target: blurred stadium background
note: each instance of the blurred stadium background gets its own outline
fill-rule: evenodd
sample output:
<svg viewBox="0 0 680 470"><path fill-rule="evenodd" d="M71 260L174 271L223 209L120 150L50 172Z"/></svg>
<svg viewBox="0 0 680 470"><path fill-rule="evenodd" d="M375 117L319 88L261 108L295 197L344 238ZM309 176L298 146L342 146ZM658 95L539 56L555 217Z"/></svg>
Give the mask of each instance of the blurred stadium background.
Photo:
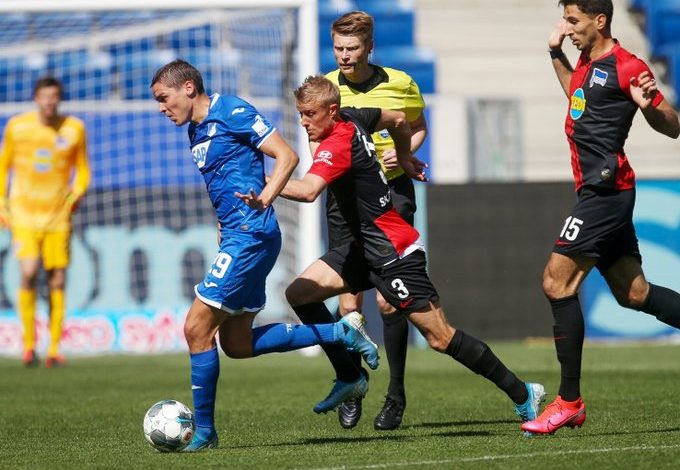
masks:
<svg viewBox="0 0 680 470"><path fill-rule="evenodd" d="M329 33L331 21L348 10L363 9L376 17L374 63L405 70L416 79L426 99L430 136L418 156L429 163L430 184L418 184L418 226L428 245L431 274L453 323L489 340L551 335L552 319L540 288L541 270L574 197L568 148L563 131L566 103L545 50L547 37L562 13L555 0L346 0L195 1L189 10L182 2L147 0L141 7L128 0L105 2L28 0L0 2L0 126L13 114L32 108L31 91L35 79L50 72L65 83L63 110L85 119L94 183L76 215L67 294L68 309L63 344L65 354L173 352L185 348L180 326L197 282L215 254L215 220L201 179L189 156L185 129L175 129L158 111L148 89L152 74L161 64L180 56L202 69L209 91L239 94L259 107L300 150L303 172L308 152L298 128L291 91L307 74L335 69ZM638 113L626 150L640 181L636 219L647 274L652 281L680 290L680 143L654 133ZM622 45L650 63L668 99L677 105L680 94L680 0L615 0L613 30ZM260 316L263 322L292 318L282 293L289 281L323 250L320 205L305 206L281 201L276 204L284 233L284 251L268 282L268 306ZM619 308L596 272L590 276L582 292L590 338L644 339L673 337L674 332L657 321ZM18 272L7 231L0 233L0 355L19 355L22 333L14 309ZM372 334L380 338L380 322L369 299L367 307ZM39 338L46 340L46 304L42 302ZM566 47L573 64L578 53Z"/></svg>

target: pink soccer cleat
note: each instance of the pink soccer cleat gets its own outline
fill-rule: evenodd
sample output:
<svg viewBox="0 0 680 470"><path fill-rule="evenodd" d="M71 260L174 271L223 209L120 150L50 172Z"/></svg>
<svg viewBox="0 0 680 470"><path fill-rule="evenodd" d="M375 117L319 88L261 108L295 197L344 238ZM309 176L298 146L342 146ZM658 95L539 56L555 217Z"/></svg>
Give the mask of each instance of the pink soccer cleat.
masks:
<svg viewBox="0 0 680 470"><path fill-rule="evenodd" d="M565 426L572 428L577 427L581 427L586 418L585 404L581 398L572 402L565 401L558 395L554 401L546 406L545 410L535 420L526 422L521 425L521 429L529 433L536 434L552 434L557 430Z"/></svg>

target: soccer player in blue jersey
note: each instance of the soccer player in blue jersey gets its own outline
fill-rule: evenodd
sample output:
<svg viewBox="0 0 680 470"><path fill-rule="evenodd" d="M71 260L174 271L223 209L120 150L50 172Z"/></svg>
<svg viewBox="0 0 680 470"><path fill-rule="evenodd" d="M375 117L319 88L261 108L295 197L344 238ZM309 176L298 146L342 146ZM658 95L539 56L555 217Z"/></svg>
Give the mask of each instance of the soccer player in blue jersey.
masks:
<svg viewBox="0 0 680 470"><path fill-rule="evenodd" d="M219 252L203 281L195 286L196 297L187 314L184 330L190 353L192 389L196 424L196 434L185 451L192 452L217 446L218 438L214 422L216 391L219 372L219 360L215 337L218 332L222 349L231 358L247 358L267 353L288 351L319 344L344 344L347 349L361 352L371 368L378 366L377 348L363 330L363 318L359 313L334 324L308 325L271 324L253 329L254 317L265 305L265 279L275 263L281 244L281 235L272 203L285 185L298 162L298 157L267 119L251 105L238 97L206 94L200 72L188 62L176 60L161 67L152 78L151 89L162 113L178 126L189 123L188 133L194 161L204 178L219 224ZM263 162L264 154L276 160L270 179L265 183ZM367 385L363 387L348 388L335 405L358 394L366 394Z"/></svg>

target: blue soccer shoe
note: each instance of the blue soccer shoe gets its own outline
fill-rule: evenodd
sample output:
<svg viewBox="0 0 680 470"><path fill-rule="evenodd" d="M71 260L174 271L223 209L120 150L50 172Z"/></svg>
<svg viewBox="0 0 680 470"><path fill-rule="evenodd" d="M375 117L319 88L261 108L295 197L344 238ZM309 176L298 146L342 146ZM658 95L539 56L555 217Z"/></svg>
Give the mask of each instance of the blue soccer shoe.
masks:
<svg viewBox="0 0 680 470"><path fill-rule="evenodd" d="M362 356L364 360L371 369L376 369L379 364L378 347L369 337L364 327L365 321L364 316L357 312L352 312L347 314L339 321L335 325L335 329L336 337L341 339L346 348L351 352L359 352Z"/></svg>

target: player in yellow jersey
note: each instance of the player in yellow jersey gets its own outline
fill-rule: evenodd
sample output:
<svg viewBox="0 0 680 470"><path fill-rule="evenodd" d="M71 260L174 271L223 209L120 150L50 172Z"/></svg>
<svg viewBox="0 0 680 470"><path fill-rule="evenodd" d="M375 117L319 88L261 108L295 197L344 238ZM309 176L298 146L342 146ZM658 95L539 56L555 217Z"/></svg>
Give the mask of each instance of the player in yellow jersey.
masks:
<svg viewBox="0 0 680 470"><path fill-rule="evenodd" d="M341 16L332 24L331 33L335 58L339 68L325 75L340 88L342 107L371 107L402 111L410 122L411 132L411 149L412 155L422 146L427 134L427 125L423 112L425 104L415 80L402 71L369 63L369 55L373 49L373 18L365 12L355 11ZM408 323L405 315L394 308L377 291L377 302L383 321L383 335L390 371L390 380L384 406L373 422L376 430L396 429L400 424L406 404L404 377L408 336ZM393 140L385 129L371 135L381 165L390 186L392 202L396 210L412 226L416 209L415 193L413 183L398 164ZM334 201L330 196L327 201L329 245L333 246L352 236ZM348 428L354 427L361 416L361 399L356 399L344 403L339 409L339 418L342 426ZM355 311L361 311L363 296L359 293L340 295L340 314Z"/></svg>
<svg viewBox="0 0 680 470"><path fill-rule="evenodd" d="M11 229L13 248L20 265L21 283L17 298L18 312L24 328L24 365L37 365L35 322L36 298L36 282L41 260L47 275L50 310L50 341L46 359L46 367L62 366L64 361L58 350L65 313L65 270L69 263L69 250L71 227L71 214L88 187L90 174L86 151L86 134L83 122L75 117L58 114L58 107L62 98L62 84L54 78L46 77L38 80L34 86L33 99L37 109L11 118L6 125L0 156L0 226Z"/></svg>

